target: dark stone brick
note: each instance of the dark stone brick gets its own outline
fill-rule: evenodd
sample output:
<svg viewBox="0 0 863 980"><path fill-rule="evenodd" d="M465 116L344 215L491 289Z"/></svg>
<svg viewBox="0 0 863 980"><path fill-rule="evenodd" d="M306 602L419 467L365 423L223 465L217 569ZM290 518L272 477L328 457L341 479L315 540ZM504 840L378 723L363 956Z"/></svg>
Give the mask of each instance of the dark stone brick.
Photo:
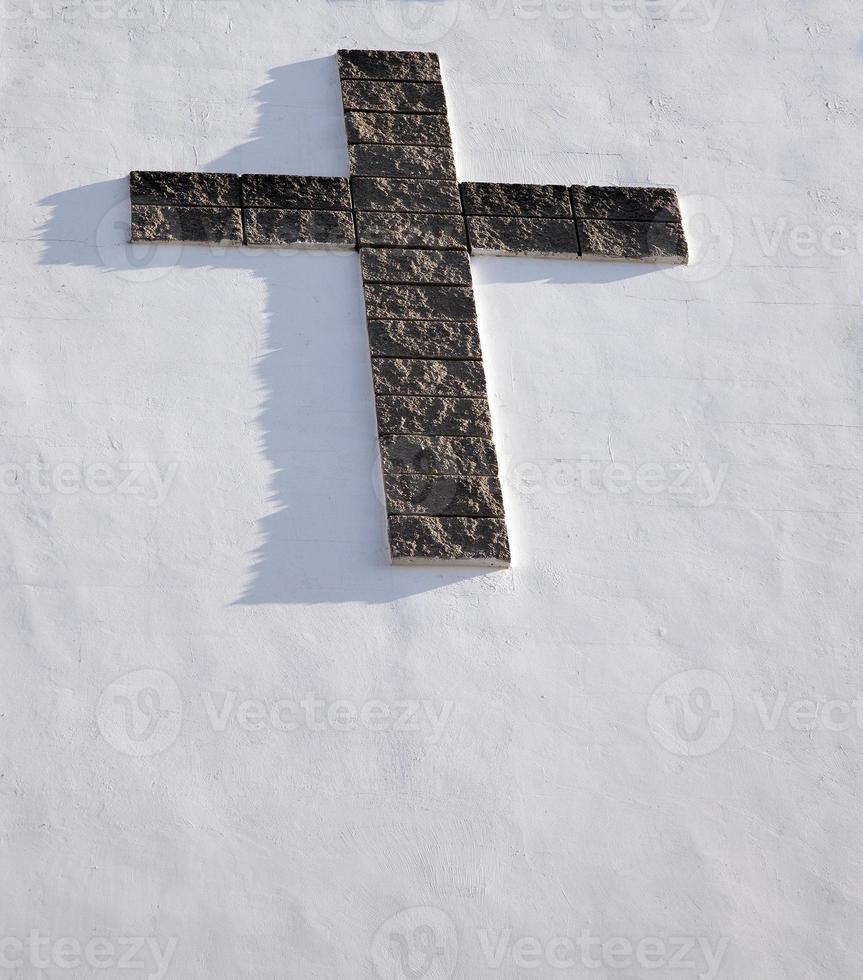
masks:
<svg viewBox="0 0 863 980"><path fill-rule="evenodd" d="M447 561L459 563L501 566L510 564L510 551L505 521L499 518L484 518L393 516L388 518L388 528L391 558L396 563Z"/></svg>
<svg viewBox="0 0 863 980"><path fill-rule="evenodd" d="M486 398L431 397L395 396L377 396L376 401L379 432L383 434L416 434L474 436L482 438L491 438L491 425Z"/></svg>
<svg viewBox="0 0 863 980"><path fill-rule="evenodd" d="M462 321L476 318L473 294L471 287L451 286L400 286L377 284L365 284L364 291L366 312L369 319L405 319L430 320L437 319Z"/></svg>
<svg viewBox="0 0 863 980"><path fill-rule="evenodd" d="M348 147L351 173L357 175L455 179L456 173L453 155L450 147L405 146L364 144L352 144Z"/></svg>
<svg viewBox="0 0 863 980"><path fill-rule="evenodd" d="M682 224L674 222L622 221L579 219L577 223L582 255L591 258L661 262L676 264L685 264L689 255Z"/></svg>
<svg viewBox="0 0 863 980"><path fill-rule="evenodd" d="M447 118L443 115L389 113L346 112L344 116L348 142L367 144L403 144L429 146L450 146L451 140Z"/></svg>
<svg viewBox="0 0 863 980"><path fill-rule="evenodd" d="M370 212L356 211L355 215L360 246L405 247L436 249L467 249L464 221L460 215L432 214L410 214L387 212Z"/></svg>
<svg viewBox="0 0 863 980"><path fill-rule="evenodd" d="M496 476L498 471L495 448L491 440L467 437L411 435L388 435L380 437L380 443L382 466L385 474L407 473L424 474L477 475Z"/></svg>
<svg viewBox="0 0 863 980"><path fill-rule="evenodd" d="M484 371L481 360L431 360L411 358L407 359L376 359L372 363L375 392L382 394L483 396L486 392Z"/></svg>
<svg viewBox="0 0 863 980"><path fill-rule="evenodd" d="M248 207L269 207L296 210L351 210L351 196L348 178L258 174L244 174L241 178L243 206Z"/></svg>
<svg viewBox="0 0 863 980"><path fill-rule="evenodd" d="M289 210L270 208L246 208L243 212L245 221L246 243L251 246L257 246L354 248L355 240L352 212L347 211L327 211Z"/></svg>
<svg viewBox="0 0 863 980"><path fill-rule="evenodd" d="M568 188L562 185L541 185L465 182L461 186L465 214L534 217L572 217Z"/></svg>
<svg viewBox="0 0 863 980"><path fill-rule="evenodd" d="M476 322L400 320L368 320L368 328L370 352L373 356L394 357L411 357L468 359L481 357L481 348Z"/></svg>
<svg viewBox="0 0 863 980"><path fill-rule="evenodd" d="M132 204L131 209L131 241L162 241L233 244L241 245L244 241L240 208L214 207L184 207Z"/></svg>
<svg viewBox="0 0 863 980"><path fill-rule="evenodd" d="M493 517L503 516L503 504L498 480L492 477L430 476L397 475L385 477L385 491L388 514L415 514L431 516L460 516Z"/></svg>
<svg viewBox="0 0 863 980"><path fill-rule="evenodd" d="M472 280L469 258L466 251L386 248L361 248L360 253L363 278L365 282L374 283L441 285L470 285Z"/></svg>
<svg viewBox="0 0 863 980"><path fill-rule="evenodd" d="M388 51L384 50L357 50L341 49L337 54L339 72L342 79L367 79L406 80L436 82L441 82L440 68L438 56L431 52Z"/></svg>
<svg viewBox="0 0 863 980"><path fill-rule="evenodd" d="M343 80L341 84L343 104L345 111L370 111L444 114L447 110L443 85L436 83L384 81Z"/></svg>
<svg viewBox="0 0 863 980"><path fill-rule="evenodd" d="M130 197L133 204L170 204L180 206L240 206L239 176L232 174L184 172L147 171L131 171L130 176Z"/></svg>
<svg viewBox="0 0 863 980"><path fill-rule="evenodd" d="M613 219L620 220L670 221L679 221L681 216L676 191L670 188L649 188L584 186L574 185L571 189L573 212L576 217Z"/></svg>
<svg viewBox="0 0 863 980"><path fill-rule="evenodd" d="M354 206L357 210L450 213L461 214L461 203L456 181L430 180L418 180L414 178L387 178L358 176L351 179Z"/></svg>
<svg viewBox="0 0 863 980"><path fill-rule="evenodd" d="M578 244L575 225L573 219L495 217L469 216L466 223L472 252L505 255L515 255L578 256Z"/></svg>

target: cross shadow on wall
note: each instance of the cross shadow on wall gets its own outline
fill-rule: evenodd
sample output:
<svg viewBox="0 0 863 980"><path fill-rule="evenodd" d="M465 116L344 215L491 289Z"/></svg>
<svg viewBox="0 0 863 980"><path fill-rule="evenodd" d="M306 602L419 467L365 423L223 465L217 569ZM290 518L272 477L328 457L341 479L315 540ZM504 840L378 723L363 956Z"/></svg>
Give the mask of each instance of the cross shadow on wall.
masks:
<svg viewBox="0 0 863 980"><path fill-rule="evenodd" d="M169 271L179 276L188 269L244 270L266 282L266 338L257 365L262 401L255 422L273 476L267 499L271 509L259 522L258 542L234 601L242 604L351 601L384 602L474 579L477 590L509 591L511 571L467 567L391 566L387 553L370 372L362 309L359 263L355 253L160 244L131 246L128 242L128 177L121 177L54 194L39 203L53 209L41 231L43 264L90 265L108 272ZM271 70L268 81L255 92L259 115L251 140L194 169L214 171L344 175L348 168L335 57L307 60ZM636 273L574 263L498 260L482 281L521 281L541 278L559 281L609 280ZM127 169L151 169L144 147L140 158ZM339 166L334 167L333 147L342 146ZM235 311L239 330L243 321L240 309Z"/></svg>

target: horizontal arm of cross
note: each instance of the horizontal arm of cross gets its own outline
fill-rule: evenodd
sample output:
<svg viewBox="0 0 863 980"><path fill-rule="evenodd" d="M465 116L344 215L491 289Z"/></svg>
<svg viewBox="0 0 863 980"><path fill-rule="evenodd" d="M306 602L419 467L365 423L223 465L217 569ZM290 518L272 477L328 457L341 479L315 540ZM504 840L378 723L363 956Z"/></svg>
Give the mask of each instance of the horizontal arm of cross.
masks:
<svg viewBox="0 0 863 980"><path fill-rule="evenodd" d="M133 241L164 241L295 248L327 248L398 247L461 249L480 254L677 263L686 262L687 251L676 194L672 189L458 182L446 179L360 175L349 178L280 175L134 171L130 177Z"/></svg>
<svg viewBox="0 0 863 980"><path fill-rule="evenodd" d="M509 549L479 343L468 253L681 263L688 257L676 193L669 189L457 182L438 56L422 52L342 51L338 54L351 178L248 174L133 172L130 179L133 241L205 242L254 246L358 249L360 253L392 559L396 561L456 561L507 565Z"/></svg>

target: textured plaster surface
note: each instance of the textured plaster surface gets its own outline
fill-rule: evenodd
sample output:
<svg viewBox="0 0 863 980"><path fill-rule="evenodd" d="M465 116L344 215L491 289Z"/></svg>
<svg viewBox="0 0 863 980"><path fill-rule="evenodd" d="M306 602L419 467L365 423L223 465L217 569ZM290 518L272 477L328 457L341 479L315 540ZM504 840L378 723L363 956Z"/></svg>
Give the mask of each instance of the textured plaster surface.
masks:
<svg viewBox="0 0 863 980"><path fill-rule="evenodd" d="M691 4L650 17L622 5L434 4L431 20L400 15L397 4L244 2L110 5L11 5L2 25L4 195L0 197L3 389L2 730L4 937L151 937L178 940L166 975L181 980L294 977L317 980L384 977L387 936L413 937L407 924L431 923L443 947L430 978L696 977L708 971L695 951L688 970L516 964L512 944L527 936L545 948L556 938L728 940L719 978L859 978L862 959L859 726L792 725L788 707L800 699L852 701L860 686L861 480L860 190L861 74L859 10L848 2ZM441 54L460 179L564 184L652 184L677 187L689 240L707 242L704 260L684 269L490 257L470 260L514 563L508 570L403 568L388 565L357 254L127 243L130 169L349 174L334 49L348 46L433 48ZM374 709L348 730L283 706L307 697ZM675 744L673 704L690 711L699 686L715 696L705 735ZM156 976L152 958L138 971L19 967L8 976ZM429 174L448 177L445 152L419 153ZM396 726L405 702L420 705L410 722ZM375 147L369 171L385 173Z"/></svg>

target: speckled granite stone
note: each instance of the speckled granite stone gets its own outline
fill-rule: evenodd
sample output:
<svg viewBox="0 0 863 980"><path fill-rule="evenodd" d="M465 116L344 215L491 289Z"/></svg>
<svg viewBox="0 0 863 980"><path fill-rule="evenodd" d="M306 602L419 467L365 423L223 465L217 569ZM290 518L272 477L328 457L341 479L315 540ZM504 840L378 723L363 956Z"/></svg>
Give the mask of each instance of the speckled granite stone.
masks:
<svg viewBox="0 0 863 980"><path fill-rule="evenodd" d="M405 80L436 82L441 81L439 60L437 54L429 52L394 51L355 49L340 49L337 53L338 67L341 78L366 79Z"/></svg>
<svg viewBox="0 0 863 980"><path fill-rule="evenodd" d="M372 319L409 319L428 320L437 319L463 321L475 318L475 306L471 287L457 286L429 286L366 284L364 288L365 304L368 317Z"/></svg>
<svg viewBox="0 0 863 980"><path fill-rule="evenodd" d="M243 212L245 221L246 243L251 246L299 247L304 246L319 248L353 248L355 244L354 224L351 211L288 210L271 208L246 208Z"/></svg>
<svg viewBox="0 0 863 980"><path fill-rule="evenodd" d="M385 493L389 514L418 514L430 516L457 516L498 517L503 515L503 505L498 479L491 477L392 475L385 478Z"/></svg>
<svg viewBox="0 0 863 980"><path fill-rule="evenodd" d="M244 174L241 178L242 201L245 207L270 207L294 210L351 210L352 204L348 178L336 177L298 176L275 174Z"/></svg>
<svg viewBox="0 0 863 980"><path fill-rule="evenodd" d="M574 220L564 218L532 218L467 216L467 223L471 252L504 255L536 255L553 257L558 256L573 258L578 256L578 243Z"/></svg>
<svg viewBox="0 0 863 980"><path fill-rule="evenodd" d="M393 516L388 518L388 527L391 557L395 563L408 563L430 561L449 561L460 563L497 566L510 564L510 551L505 521L498 518L484 518Z"/></svg>
<svg viewBox="0 0 863 980"><path fill-rule="evenodd" d="M455 181L431 180L418 180L411 178L359 177L352 178L351 185L354 204L357 210L378 211L429 212L461 214L461 206L458 185Z"/></svg>
<svg viewBox="0 0 863 980"><path fill-rule="evenodd" d="M542 185L465 182L460 184L465 214L534 217L568 217L572 215L568 188L562 185Z"/></svg>
<svg viewBox="0 0 863 980"><path fill-rule="evenodd" d="M394 396L383 395L376 398L378 429L381 434L399 434L458 435L491 438L491 425L486 398L430 397Z"/></svg>
<svg viewBox="0 0 863 980"><path fill-rule="evenodd" d="M132 204L131 209L131 241L151 241L213 243L241 245L244 241L240 208L206 207L184 207Z"/></svg>
<svg viewBox="0 0 863 980"><path fill-rule="evenodd" d="M579 219L577 223L582 254L588 258L686 264L688 256L687 245L682 225L675 222L616 221L597 219Z"/></svg>
<svg viewBox="0 0 863 980"><path fill-rule="evenodd" d="M481 357L480 339L475 321L457 322L453 321L389 320L370 319L367 323L370 351L373 356L390 357L411 357L467 359Z"/></svg>
<svg viewBox="0 0 863 980"><path fill-rule="evenodd" d="M239 176L232 174L212 173L150 171L131 171L130 176L130 197L133 204L165 204L189 207L196 206L240 206Z"/></svg>
<svg viewBox="0 0 863 980"><path fill-rule="evenodd" d="M475 360L442 360L375 358L372 363L375 392L379 394L447 395L471 397L486 395L485 377L481 361Z"/></svg>
<svg viewBox="0 0 863 980"><path fill-rule="evenodd" d="M466 252L458 250L440 250L385 248L360 248L362 276L365 282L376 283L438 285L470 285L472 280L470 262Z"/></svg>
<svg viewBox="0 0 863 980"><path fill-rule="evenodd" d="M446 113L446 104L443 86L439 83L417 82L380 81L344 79L341 84L343 104L345 111L368 111L422 113Z"/></svg>
<svg viewBox="0 0 863 980"><path fill-rule="evenodd" d="M573 212L576 217L624 220L666 221L680 221L681 216L676 191L672 188L587 186L573 185L571 191Z"/></svg>
<svg viewBox="0 0 863 980"><path fill-rule="evenodd" d="M348 149L351 172L356 175L387 176L427 178L455 179L456 173L451 147L407 146L364 144L351 144Z"/></svg>
<svg viewBox="0 0 863 980"><path fill-rule="evenodd" d="M385 435L380 437L381 458L384 472L388 474L405 473L428 474L479 475L496 476L498 471L496 452L492 440L468 437L414 435Z"/></svg>
<svg viewBox="0 0 863 980"><path fill-rule="evenodd" d="M368 144L402 144L426 146L450 146L451 140L447 117L443 115L361 112L349 112L344 114L348 142Z"/></svg>
<svg viewBox="0 0 863 980"><path fill-rule="evenodd" d="M389 212L372 212L356 211L355 216L360 246L425 248L434 249L457 249L466 250L467 244L463 218L459 215L433 214L401 214Z"/></svg>

